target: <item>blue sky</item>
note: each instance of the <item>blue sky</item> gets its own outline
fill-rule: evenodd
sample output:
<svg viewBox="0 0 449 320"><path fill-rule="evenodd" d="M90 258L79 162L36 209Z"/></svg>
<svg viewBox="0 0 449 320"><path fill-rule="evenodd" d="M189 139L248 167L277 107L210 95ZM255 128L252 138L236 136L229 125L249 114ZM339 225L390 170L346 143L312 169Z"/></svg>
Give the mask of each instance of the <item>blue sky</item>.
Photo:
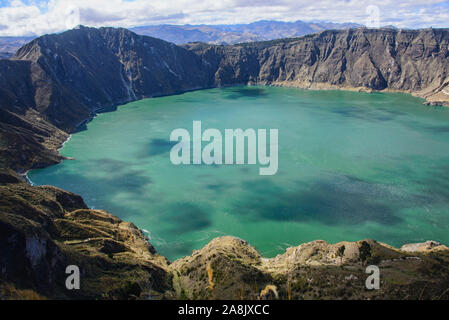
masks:
<svg viewBox="0 0 449 320"><path fill-rule="evenodd" d="M410 28L441 27L449 27L449 0L414 0L410 1L398 0L375 1L369 0L315 0L311 1L299 0L112 0L44 0L0 0L0 36L40 35L46 33L62 31L80 24L92 26L115 26L128 27L153 24L222 24L247 23L259 20L269 20L292 21L300 20L309 21L355 22L365 25L377 17L380 25L391 25Z"/></svg>

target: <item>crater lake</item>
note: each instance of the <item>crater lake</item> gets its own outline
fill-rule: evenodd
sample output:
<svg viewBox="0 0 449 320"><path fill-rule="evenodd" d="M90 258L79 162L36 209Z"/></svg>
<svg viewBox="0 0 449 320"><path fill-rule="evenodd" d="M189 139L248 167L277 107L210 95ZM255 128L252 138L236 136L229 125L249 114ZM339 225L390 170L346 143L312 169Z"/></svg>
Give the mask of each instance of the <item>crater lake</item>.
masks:
<svg viewBox="0 0 449 320"><path fill-rule="evenodd" d="M215 237L230 235L245 239L268 258L283 252L284 248L319 239L331 242L352 241L370 238L396 246L430 239L449 244L449 108L422 105L424 100L400 93L365 93L338 91L310 91L292 88L255 86L251 87L234 87L196 91L178 95L147 99L120 106L113 112L101 113L88 123L86 130L75 133L60 151L63 156L74 158L53 166L29 172L28 177L35 185L53 185L81 195L90 208L106 210L142 229L158 252L172 260L191 254L192 250L199 249ZM192 121L201 121L204 127L224 130L230 128L279 129L279 168L274 176L259 176L259 165L173 165L170 159L170 150L176 142L170 142L170 133L176 128L192 128Z"/></svg>

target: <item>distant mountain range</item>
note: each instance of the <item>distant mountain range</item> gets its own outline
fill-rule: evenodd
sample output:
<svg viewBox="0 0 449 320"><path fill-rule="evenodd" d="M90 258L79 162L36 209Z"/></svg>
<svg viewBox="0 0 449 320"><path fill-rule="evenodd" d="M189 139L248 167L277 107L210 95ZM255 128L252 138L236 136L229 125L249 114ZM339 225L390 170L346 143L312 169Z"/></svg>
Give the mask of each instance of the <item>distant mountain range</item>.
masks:
<svg viewBox="0 0 449 320"><path fill-rule="evenodd" d="M362 27L362 25L351 23L311 22L298 21L294 22L266 21L260 21L248 24L222 25L159 25L135 27L130 29L138 34L150 36L177 44L183 44L191 42L203 42L211 44L231 44L296 37L331 29L345 29ZM22 46L36 37L0 37L0 59L9 58Z"/></svg>
<svg viewBox="0 0 449 320"><path fill-rule="evenodd" d="M21 47L35 38L36 37L0 37L0 59L5 59L10 57Z"/></svg>
<svg viewBox="0 0 449 320"><path fill-rule="evenodd" d="M264 20L248 24L220 25L164 25L146 26L131 28L135 33L154 37L177 44L183 44L191 42L203 42L211 44L234 44L238 43L271 40L285 38L297 37L326 30L335 29L337 30L362 27L363 25L352 23L310 22L299 21L293 22L270 21Z"/></svg>

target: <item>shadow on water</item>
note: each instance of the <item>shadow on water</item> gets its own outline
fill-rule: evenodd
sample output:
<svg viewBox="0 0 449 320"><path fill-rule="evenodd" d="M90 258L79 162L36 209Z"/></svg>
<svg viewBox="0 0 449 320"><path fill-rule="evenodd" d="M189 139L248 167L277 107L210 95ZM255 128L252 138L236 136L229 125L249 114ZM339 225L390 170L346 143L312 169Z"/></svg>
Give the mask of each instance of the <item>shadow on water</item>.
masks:
<svg viewBox="0 0 449 320"><path fill-rule="evenodd" d="M113 159L103 158L102 159L98 159L94 160L91 161L92 165L100 169L105 172L111 173L111 174L124 171L128 166L129 165L127 162Z"/></svg>
<svg viewBox="0 0 449 320"><path fill-rule="evenodd" d="M210 184L207 184L205 187L206 189L214 191L217 193L220 193L227 189L231 188L232 186L231 184L223 183L214 183Z"/></svg>
<svg viewBox="0 0 449 320"><path fill-rule="evenodd" d="M150 157L156 156L164 154L169 153L173 146L174 146L179 142L175 141L171 141L162 139L157 138L159 139L152 139L144 148L140 155L141 158Z"/></svg>
<svg viewBox="0 0 449 320"><path fill-rule="evenodd" d="M172 242L168 245L161 245L157 247L160 249L157 249L160 254L166 257L183 257L191 254L194 249L197 248L198 244L197 242L187 240L183 240L183 242L178 242L174 243ZM174 258L169 260L174 261Z"/></svg>
<svg viewBox="0 0 449 320"><path fill-rule="evenodd" d="M373 122L384 121L390 121L401 115L400 111L396 113L388 110L383 109L373 110L368 108L364 109L357 107L347 106L345 107L341 107L332 109L331 111L336 114L349 118L354 118Z"/></svg>
<svg viewBox="0 0 449 320"><path fill-rule="evenodd" d="M355 225L370 221L386 225L399 224L402 220L399 216L399 210L408 207L409 200L397 195L384 186L367 182L356 178L344 176L338 176L331 180L320 180L316 182L304 184L299 182L293 189L286 189L270 182L261 183L253 181L247 181L242 186L243 190L242 197L235 202L232 212L251 220L263 220L305 222L316 221L329 225L342 225L346 224Z"/></svg>
<svg viewBox="0 0 449 320"><path fill-rule="evenodd" d="M117 197L127 194L137 201L149 201L146 191L147 187L152 184L152 179L140 170L129 170L123 162L114 160L108 159L103 159L90 161L88 167L91 168L85 172L99 172L103 175L92 175L88 176L80 174L63 173L64 180L58 175L58 182L52 184L72 192L82 195L87 204L91 207L96 208L100 208L114 213L125 219L130 216L138 216L144 214L140 210L124 205L117 201Z"/></svg>
<svg viewBox="0 0 449 320"><path fill-rule="evenodd" d="M424 129L430 132L437 134L445 133L449 133L449 126L427 126L429 127L424 127Z"/></svg>
<svg viewBox="0 0 449 320"><path fill-rule="evenodd" d="M229 90L231 94L228 94L226 98L234 100L242 98L253 98L267 96L267 92L266 89L262 88L250 87L237 87Z"/></svg>
<svg viewBox="0 0 449 320"><path fill-rule="evenodd" d="M167 205L164 209L163 216L164 221L168 222L171 226L168 232L173 235L178 235L200 230L204 229L210 226L212 222L209 216L212 210L207 210L199 206L199 205L188 202L178 202Z"/></svg>
<svg viewBox="0 0 449 320"><path fill-rule="evenodd" d="M441 165L437 166L431 166L428 170L428 176L420 178L417 178L413 181L418 185L423 186L424 192L421 196L423 203L433 204L444 203L449 204L449 165Z"/></svg>

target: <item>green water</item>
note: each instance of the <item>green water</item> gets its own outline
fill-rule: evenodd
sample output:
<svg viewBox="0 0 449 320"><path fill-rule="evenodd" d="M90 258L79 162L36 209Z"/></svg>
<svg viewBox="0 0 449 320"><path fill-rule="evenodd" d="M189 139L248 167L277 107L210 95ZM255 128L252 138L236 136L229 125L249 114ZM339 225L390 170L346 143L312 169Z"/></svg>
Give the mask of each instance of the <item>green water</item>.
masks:
<svg viewBox="0 0 449 320"><path fill-rule="evenodd" d="M308 91L286 88L256 87L233 87L192 92L181 95L143 100L122 106L115 112L101 114L88 124L87 130L74 134L61 151L63 155L76 158L45 169L30 172L29 177L36 185L51 184L82 195L89 207L107 210L145 230L158 251L171 259L190 254L193 249L199 249L216 236L233 235L247 240L266 256L274 256L290 246L318 239L333 242L373 238L396 246L430 239L449 244L449 108L424 106L422 100L404 94L362 93L331 91ZM259 176L259 165L207 166L174 166L170 161L169 152L173 144L169 142L170 132L177 128L187 128L191 133L193 120L201 120L203 128L232 129L236 128L279 129L279 170L275 176Z"/></svg>

